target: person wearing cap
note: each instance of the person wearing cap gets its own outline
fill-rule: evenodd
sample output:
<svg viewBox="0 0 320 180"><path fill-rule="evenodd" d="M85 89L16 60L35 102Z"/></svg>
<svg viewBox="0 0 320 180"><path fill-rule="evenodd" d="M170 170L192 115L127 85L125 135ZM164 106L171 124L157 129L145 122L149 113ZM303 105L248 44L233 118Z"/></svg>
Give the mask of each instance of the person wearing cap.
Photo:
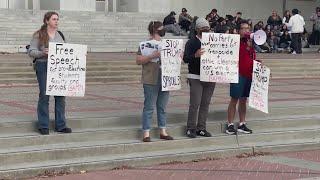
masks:
<svg viewBox="0 0 320 180"><path fill-rule="evenodd" d="M301 54L302 52L302 35L304 31L305 22L303 17L299 14L299 10L297 9L293 9L292 12L293 16L290 18L289 23L286 23L287 27L290 28L291 28L291 36L292 42L291 47L292 45L293 50L292 54Z"/></svg>
<svg viewBox="0 0 320 180"><path fill-rule="evenodd" d="M185 30L187 32L189 31L191 23L193 20L193 18L187 13L187 9L186 8L182 8L182 11L180 15L179 16L179 24L181 27L181 29Z"/></svg>
<svg viewBox="0 0 320 180"><path fill-rule="evenodd" d="M211 137L211 135L206 129L206 123L210 104L211 100L215 87L215 83L209 82L200 82L200 57L205 52L201 48L201 43L202 33L209 32L210 28L209 22L203 18L198 18L196 22L196 27L197 35L193 38L188 41L185 46L184 56L183 58L184 62L188 64L188 70L189 72L188 77L188 81L190 88L190 97L188 117L187 124L187 129L186 133L187 137L194 138L198 136Z"/></svg>
<svg viewBox="0 0 320 180"><path fill-rule="evenodd" d="M167 32L172 33L177 36L183 35L186 36L187 34L180 28L179 24L177 24L175 16L177 14L173 11L171 11L169 15L165 17L163 22L164 28L166 31Z"/></svg>
<svg viewBox="0 0 320 180"><path fill-rule="evenodd" d="M231 99L228 108L228 119L226 133L230 135L236 134L238 132L240 133L251 134L253 131L246 126L246 119L247 99L249 96L251 87L253 66L253 61L256 60L256 55L252 40L250 36L250 29L249 25L247 21L242 21L240 25L240 31L239 29L240 39L239 62L239 82L230 84L230 93ZM236 131L233 123L237 107L238 103L238 109L240 121L239 125Z"/></svg>

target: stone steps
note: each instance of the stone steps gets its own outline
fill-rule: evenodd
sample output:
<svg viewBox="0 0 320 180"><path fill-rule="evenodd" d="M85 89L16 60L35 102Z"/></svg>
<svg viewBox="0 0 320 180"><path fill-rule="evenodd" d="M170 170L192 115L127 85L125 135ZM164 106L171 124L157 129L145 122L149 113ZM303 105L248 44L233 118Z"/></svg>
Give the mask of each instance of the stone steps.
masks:
<svg viewBox="0 0 320 180"><path fill-rule="evenodd" d="M62 11L60 18L60 28L66 36L68 42L73 42L86 44L90 47L88 51L95 52L131 52L136 50L138 43L148 37L147 26L150 21L156 19L163 20L164 14L127 13L110 13L106 15L104 13L96 12L87 13L77 12L73 14L71 13ZM42 17L45 11L35 12L20 10L23 12L19 12L12 10L0 10L0 15L5 14L6 19L0 20L0 47L3 46L2 51L13 52L24 52L24 46L29 43L32 33L40 27ZM23 22L24 26L20 26ZM17 37L22 37L21 39ZM106 37L102 39L101 37Z"/></svg>
<svg viewBox="0 0 320 180"><path fill-rule="evenodd" d="M65 171L96 170L100 168L114 168L123 165L132 165L137 166L170 161L175 160L190 160L200 158L229 156L232 154L240 154L244 152L251 152L253 147L255 151L272 147L273 151L287 151L291 149L317 147L320 139L319 135L320 129L319 119L312 118L308 119L301 118L295 120L283 119L278 121L270 119L266 120L249 121L250 128L257 129L253 135L246 135L230 136L222 134L223 126L223 122L219 123L208 123L209 129L216 134L210 138L205 138L189 139L183 136L184 125L172 125L168 127L169 131L176 137L175 141L164 142L155 138L153 143L141 143L138 138L140 132L137 127L124 126L123 129L113 129L102 131L95 130L91 131L76 132L69 135L52 134L48 136L30 135L32 136L9 136L0 138L0 142L7 145L5 149L0 148L0 160L5 163L0 165L0 177L26 177L42 173L46 170L57 171L64 169ZM157 130L153 130L152 134L156 134ZM262 130L261 127L267 127ZM286 149L282 148L286 145Z"/></svg>
<svg viewBox="0 0 320 180"><path fill-rule="evenodd" d="M141 66L136 65L135 60L135 54L119 54L113 55L106 60L104 54L95 54L89 53L87 61L87 82L93 83L96 82L106 83L111 82L122 82L124 81L139 82L141 77ZM301 61L300 59L289 59L288 57L281 59L272 59L265 57L263 61L271 70L273 79L286 78L320 78L320 73L318 67L320 64L320 59L309 59ZM31 60L26 54L21 54L17 55L6 55L0 56L0 84L29 84L27 83L36 84L37 82L34 73L30 65ZM182 74L184 78L188 72L186 63L182 65Z"/></svg>

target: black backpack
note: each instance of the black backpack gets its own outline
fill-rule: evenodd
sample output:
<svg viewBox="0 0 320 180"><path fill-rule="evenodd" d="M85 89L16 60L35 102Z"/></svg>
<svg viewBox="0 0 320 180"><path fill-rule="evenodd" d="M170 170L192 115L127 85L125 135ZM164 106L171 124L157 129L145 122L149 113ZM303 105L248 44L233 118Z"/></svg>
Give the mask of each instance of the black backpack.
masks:
<svg viewBox="0 0 320 180"><path fill-rule="evenodd" d="M62 37L63 41L65 41L65 37L61 31L57 31L60 35ZM30 47L30 45L26 45L26 50L28 51Z"/></svg>
<svg viewBox="0 0 320 180"><path fill-rule="evenodd" d="M65 41L65 37L61 31L57 31L62 38L64 42ZM35 65L36 59L35 57L32 61L32 63L31 66L32 64L34 71L35 69ZM26 48L27 52L26 50L27 54L30 47L30 45L26 45Z"/></svg>

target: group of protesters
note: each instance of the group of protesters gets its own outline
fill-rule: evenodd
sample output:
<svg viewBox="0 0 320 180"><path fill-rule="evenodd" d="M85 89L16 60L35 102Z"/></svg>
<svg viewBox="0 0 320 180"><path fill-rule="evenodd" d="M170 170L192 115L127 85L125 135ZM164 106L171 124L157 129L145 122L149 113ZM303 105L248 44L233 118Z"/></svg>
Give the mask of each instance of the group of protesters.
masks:
<svg viewBox="0 0 320 180"><path fill-rule="evenodd" d="M202 82L200 79L200 59L204 52L201 48L201 41L203 33L211 32L211 24L206 18L197 18L195 25L196 35L186 43L183 56L183 61L188 64L188 84L190 88L190 97L188 114L188 118L186 123L187 127L185 133L188 138L196 138L197 136L210 137L213 135L207 130L206 123L208 116L209 107L215 88L216 83L212 82ZM151 142L150 131L151 127L152 115L155 108L157 112L158 127L160 130L160 139L167 140L171 140L175 139L166 131L166 107L170 96L168 91L162 91L161 71L160 48L153 51L141 53L143 46L140 46L137 54L136 63L142 66L142 81L144 93L144 104L142 116L143 142ZM242 20L239 23L238 29L241 39L240 43L239 66L239 83L230 84L230 95L231 97L228 109L228 116L226 132L228 134L244 133L249 134L253 131L247 127L246 122L247 99L251 88L253 62L256 56L252 41L248 35L250 28L248 21ZM148 27L150 38L148 42L159 45L166 29L163 23L159 21L151 21ZM235 129L234 120L237 107L237 103L238 105L240 122Z"/></svg>
<svg viewBox="0 0 320 180"><path fill-rule="evenodd" d="M256 54L257 46L248 35L252 32L263 28L263 22L260 22L253 27L251 20L245 20L241 18L242 13L238 12L235 17L231 16L221 17L217 14L217 10L213 9L205 18L197 17L192 18L187 12L187 8L183 8L177 25L174 18L176 12L172 12L165 18L164 22L156 21L151 21L148 26L148 30L150 37L149 41L152 41L156 50L148 53L142 53L140 45L137 54L136 63L142 66L142 80L144 95L144 104L142 118L143 142L151 142L150 132L151 128L152 117L155 107L157 112L158 126L160 130L160 139L167 140L171 140L175 139L166 131L167 123L166 108L169 100L170 92L161 90L161 72L160 47L161 39L165 36L166 32L178 32L179 35L186 35L185 32L190 32L190 38L186 44L183 55L183 61L188 64L188 84L190 88L190 98L186 132L186 136L190 138L196 138L197 136L212 137L211 133L207 131L206 124L208 116L209 107L215 88L215 82L204 82L200 81L200 59L204 52L201 48L201 41L203 33L210 32L214 32L236 34L240 34L239 73L238 83L230 84L230 102L227 111L228 115L226 133L231 135L239 132L249 134L253 131L248 128L246 122L247 100L249 96L251 86L253 63L256 58ZM62 32L58 31L58 27L59 15L55 12L47 12L43 19L43 24L39 30L34 33L28 52L29 56L34 59L36 73L39 86L39 97L37 110L38 118L38 129L41 135L49 135L49 97L46 93L46 84L48 60L48 52L49 42L66 42ZM288 15L284 17L282 22L274 11L268 22L267 29L272 26L273 30L280 29L291 28L291 39L293 46L286 44L286 47L291 47L295 53L301 53L301 46L299 46L303 29L294 25L297 21L304 27L304 22L297 9L293 9L293 16ZM65 97L55 96L55 130L60 133L71 133L73 130L66 125L65 110ZM238 105L238 109L240 121L236 129L233 123ZM319 16L319 9L317 9L317 14L311 18L315 20L314 28L317 29ZM319 38L319 32L313 35ZM282 33L287 36L288 31Z"/></svg>

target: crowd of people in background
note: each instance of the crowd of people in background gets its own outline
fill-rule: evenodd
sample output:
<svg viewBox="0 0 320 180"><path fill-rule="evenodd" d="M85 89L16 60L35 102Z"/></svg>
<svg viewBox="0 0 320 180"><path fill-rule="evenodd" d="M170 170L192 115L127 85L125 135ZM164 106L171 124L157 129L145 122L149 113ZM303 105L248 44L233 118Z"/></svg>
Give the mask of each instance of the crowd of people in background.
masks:
<svg viewBox="0 0 320 180"><path fill-rule="evenodd" d="M275 11L273 11L267 20L266 24L262 21L257 22L255 25L251 19L244 19L242 16L242 12L238 12L234 15L227 15L224 17L220 16L217 9L212 9L210 13L206 15L205 19L209 21L211 32L222 33L238 34L241 22L245 20L249 23L250 31L255 32L262 29L267 35L267 41L262 45L253 44L257 53L276 53L280 52L295 53L299 54L301 48L308 48L312 45L320 45L320 7L317 7L315 13L313 13L310 19L313 23L312 32L307 32L305 27L300 33L300 29L292 26L298 24L303 27L305 26L304 18L302 17L297 9L291 11L287 10L282 17ZM166 31L178 36L184 36L188 35L189 39L190 39L196 35L195 26L196 21L199 17L196 16L192 17L188 12L186 8L183 7L177 23L175 16L177 14L173 11L165 18L163 23Z"/></svg>

